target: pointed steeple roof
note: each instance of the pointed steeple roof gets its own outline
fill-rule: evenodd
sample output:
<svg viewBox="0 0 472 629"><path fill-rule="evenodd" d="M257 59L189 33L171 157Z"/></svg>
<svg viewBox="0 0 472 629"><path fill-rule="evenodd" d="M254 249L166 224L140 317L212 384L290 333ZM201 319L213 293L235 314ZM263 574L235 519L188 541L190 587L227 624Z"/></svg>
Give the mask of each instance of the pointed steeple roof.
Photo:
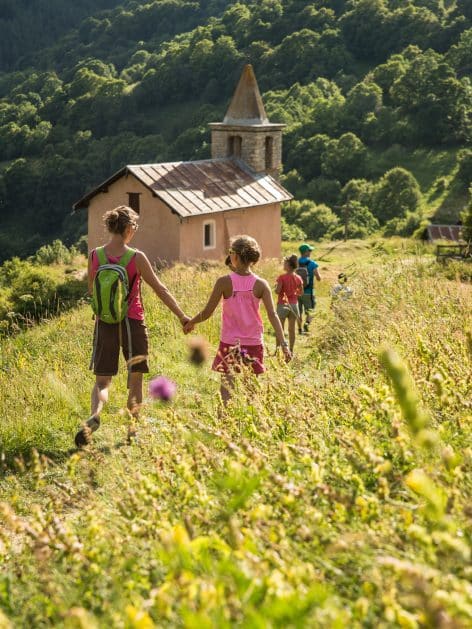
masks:
<svg viewBox="0 0 472 629"><path fill-rule="evenodd" d="M248 64L244 67L238 84L224 119L223 124L251 125L269 124L257 82L252 65Z"/></svg>

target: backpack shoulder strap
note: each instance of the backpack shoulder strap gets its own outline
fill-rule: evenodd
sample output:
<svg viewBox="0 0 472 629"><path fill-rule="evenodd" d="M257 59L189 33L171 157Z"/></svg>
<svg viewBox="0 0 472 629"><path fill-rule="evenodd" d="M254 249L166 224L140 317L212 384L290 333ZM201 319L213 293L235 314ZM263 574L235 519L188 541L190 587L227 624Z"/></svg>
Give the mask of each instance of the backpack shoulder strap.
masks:
<svg viewBox="0 0 472 629"><path fill-rule="evenodd" d="M99 264L100 266L105 265L108 263L108 259L104 247L97 247L95 250Z"/></svg>
<svg viewBox="0 0 472 629"><path fill-rule="evenodd" d="M136 253L136 249L129 248L123 255L120 259L118 263L120 266L125 267L127 266Z"/></svg>

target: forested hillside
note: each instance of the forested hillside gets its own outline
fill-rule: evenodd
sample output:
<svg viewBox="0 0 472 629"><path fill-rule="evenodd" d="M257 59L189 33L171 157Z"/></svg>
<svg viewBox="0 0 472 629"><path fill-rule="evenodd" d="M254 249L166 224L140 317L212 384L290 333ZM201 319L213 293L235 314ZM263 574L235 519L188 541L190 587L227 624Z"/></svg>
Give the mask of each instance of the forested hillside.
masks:
<svg viewBox="0 0 472 629"><path fill-rule="evenodd" d="M454 222L465 204L472 171L472 84L472 3L468 0L321 0L309 3L296 0L267 0L246 2L161 0L147 2L0 0L0 210L1 214L0 259L27 254L58 236L72 243L84 232L85 215L70 217L71 205L85 190L125 164L209 156L208 121L221 119L244 62L253 62L271 119L288 123L284 143L285 183L300 199L287 211L286 220L299 224L310 237L339 234L343 213L349 208L353 236L362 236L382 228L387 233L411 234L425 216L436 213L442 220Z"/></svg>

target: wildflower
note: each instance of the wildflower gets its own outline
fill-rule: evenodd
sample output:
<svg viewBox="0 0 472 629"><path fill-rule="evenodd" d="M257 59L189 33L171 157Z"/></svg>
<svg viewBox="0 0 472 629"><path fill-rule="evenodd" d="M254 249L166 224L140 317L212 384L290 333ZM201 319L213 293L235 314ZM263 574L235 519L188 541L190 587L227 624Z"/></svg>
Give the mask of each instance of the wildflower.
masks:
<svg viewBox="0 0 472 629"><path fill-rule="evenodd" d="M164 376L159 376L150 381L149 386L149 393L153 399L159 399L163 401L170 401L174 397L177 387L176 383L169 379Z"/></svg>
<svg viewBox="0 0 472 629"><path fill-rule="evenodd" d="M190 352L189 359L191 363L197 366L200 366L205 363L208 359L208 345L206 341L203 337L195 337L190 339L188 344Z"/></svg>

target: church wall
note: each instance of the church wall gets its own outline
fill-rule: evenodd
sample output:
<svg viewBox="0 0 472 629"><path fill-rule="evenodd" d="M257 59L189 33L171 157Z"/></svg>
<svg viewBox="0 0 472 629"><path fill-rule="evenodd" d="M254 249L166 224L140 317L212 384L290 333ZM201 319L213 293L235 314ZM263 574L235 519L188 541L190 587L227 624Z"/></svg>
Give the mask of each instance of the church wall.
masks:
<svg viewBox="0 0 472 629"><path fill-rule="evenodd" d="M230 238L240 234L246 234L255 238L262 247L264 257L281 257L280 203L274 203L267 205L188 218L182 220L180 236L180 260L189 262L202 259L223 260L226 256L228 251ZM204 249L204 224L209 221L214 221L215 237L214 247L210 249Z"/></svg>
<svg viewBox="0 0 472 629"><path fill-rule="evenodd" d="M180 231L180 219L164 204L160 200L153 196L151 192L132 175L125 175L109 186L108 191L99 193L91 199L88 210L88 238L89 250L103 244L109 239L102 220L103 214L108 210L120 205L128 205L128 192L140 193L140 212L139 227L131 245L145 252L153 264L163 260L173 261L179 259Z"/></svg>

